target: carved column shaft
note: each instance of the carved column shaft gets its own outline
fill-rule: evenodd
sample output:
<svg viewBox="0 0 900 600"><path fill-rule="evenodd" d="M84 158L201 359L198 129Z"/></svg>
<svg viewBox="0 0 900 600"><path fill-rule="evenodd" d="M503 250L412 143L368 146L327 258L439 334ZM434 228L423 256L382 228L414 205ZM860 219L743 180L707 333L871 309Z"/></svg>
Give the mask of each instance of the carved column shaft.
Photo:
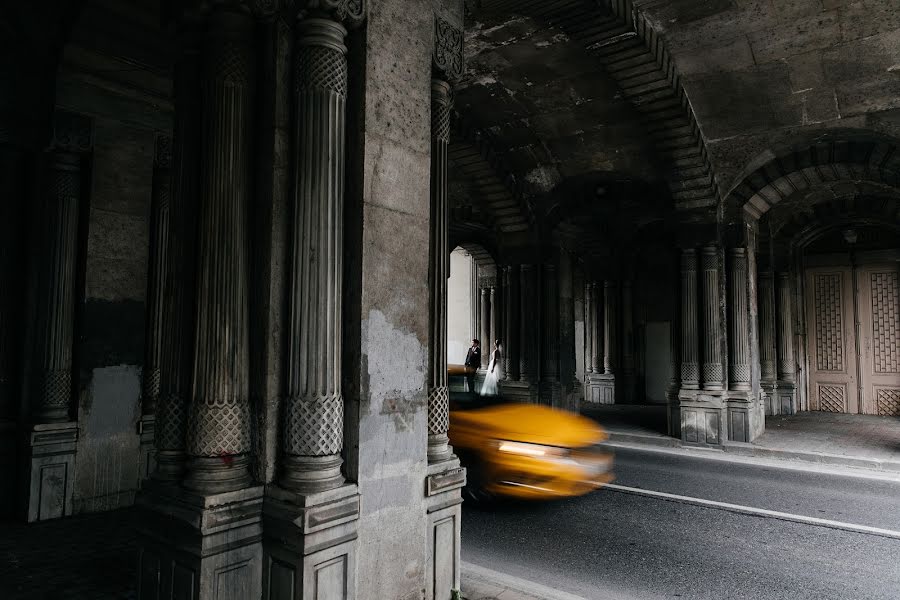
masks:
<svg viewBox="0 0 900 600"><path fill-rule="evenodd" d="M585 373L594 373L593 364L593 285L586 282L584 290L584 367Z"/></svg>
<svg viewBox="0 0 900 600"><path fill-rule="evenodd" d="M168 244L162 330L162 349L160 371L160 393L157 400L155 428L156 461L157 467L153 478L166 481L179 481L185 468L184 459L186 439L188 404L192 388L194 317L193 309L196 290L196 228L200 181L201 128L199 35L195 31L185 30L181 36L181 53L175 67L174 82L174 118L172 202L169 208Z"/></svg>
<svg viewBox="0 0 900 600"><path fill-rule="evenodd" d="M489 318L490 320L488 299L489 289L481 286L479 295L480 301L480 322L479 335L481 346L481 367L485 368L489 359L490 347Z"/></svg>
<svg viewBox="0 0 900 600"><path fill-rule="evenodd" d="M602 336L603 330L602 325L605 313L605 305L602 288L595 282L591 284L592 288L592 294L591 317L592 322L591 345L591 357L592 371L595 373L603 373L602 359L604 339Z"/></svg>
<svg viewBox="0 0 900 600"><path fill-rule="evenodd" d="M795 377L795 366L793 348L793 327L790 277L788 273L784 272L777 274L777 286L778 304L777 319L778 355L777 367L779 380L793 382Z"/></svg>
<svg viewBox="0 0 900 600"><path fill-rule="evenodd" d="M145 342L145 352L142 387L142 414L147 415L155 413L160 391L161 368L162 360L165 286L167 262L169 221L169 207L171 195L171 169L172 157L171 139L165 136L158 136L156 144L151 200L150 246L147 293Z"/></svg>
<svg viewBox="0 0 900 600"><path fill-rule="evenodd" d="M759 300L760 344L761 376L762 381L773 382L776 377L776 362L775 305L774 277L772 271L766 271L759 274Z"/></svg>
<svg viewBox="0 0 900 600"><path fill-rule="evenodd" d="M729 377L733 389L742 390L750 390L750 361L748 287L748 264L746 250L742 248L735 248L730 251L730 269L731 273L729 291L730 321L731 325L729 339L730 344L729 353Z"/></svg>
<svg viewBox="0 0 900 600"><path fill-rule="evenodd" d="M521 352L520 323L521 318L520 305L521 291L519 269L513 265L505 268L509 281L506 291L507 310L506 314L505 357L507 361L506 378L512 381L518 380L520 376L520 356Z"/></svg>
<svg viewBox="0 0 900 600"><path fill-rule="evenodd" d="M616 363L617 341L616 337L617 327L617 305L618 297L617 285L615 281L607 280L603 283L604 289L604 308L603 365L605 374L613 374L616 367Z"/></svg>
<svg viewBox="0 0 900 600"><path fill-rule="evenodd" d="M50 155L48 184L41 203L38 218L41 222L39 238L35 247L38 254L33 336L34 344L30 393L32 401L31 408L35 422L63 422L69 420L72 395L72 355L74 338L75 280L79 202L81 191L81 156L65 151L56 151Z"/></svg>
<svg viewBox="0 0 900 600"><path fill-rule="evenodd" d="M433 463L449 459L453 455L448 445L449 411L449 394L447 384L447 280L448 272L446 255L449 251L449 220L448 157L451 106L451 85L442 79L431 79L431 171L430 254L429 287L431 295L431 335L430 388L428 393L429 417L428 460ZM482 329L486 315L482 309ZM482 308L486 299L482 289Z"/></svg>
<svg viewBox="0 0 900 600"><path fill-rule="evenodd" d="M342 347L343 237L347 86L346 29L338 22L322 18L309 18L299 21L295 63L295 115L294 145L296 166L293 197L288 339L287 347L285 416L282 442L284 455L281 482L285 487L304 492L340 487L344 480L341 471L342 460L344 403L341 372Z"/></svg>
<svg viewBox="0 0 900 600"><path fill-rule="evenodd" d="M699 354L698 345L699 339L697 289L697 257L695 249L683 249L681 257L681 382L684 389L699 389Z"/></svg>
<svg viewBox="0 0 900 600"><path fill-rule="evenodd" d="M625 374L633 374L634 370L634 351L633 328L632 285L630 279L622 282L622 290L621 294L622 302L622 367Z"/></svg>
<svg viewBox="0 0 900 600"><path fill-rule="evenodd" d="M702 265L703 273L702 284L703 314L704 324L702 336L703 340L703 390L721 390L724 386L724 376L722 364L720 300L718 259L716 246L707 246L702 249Z"/></svg>
<svg viewBox="0 0 900 600"><path fill-rule="evenodd" d="M553 381L559 380L559 356L560 346L558 297L559 291L556 265L549 264L544 266L543 288L545 292L545 308L544 313L546 323L545 327L546 337L542 345L545 357L542 372L542 379Z"/></svg>
<svg viewBox="0 0 900 600"><path fill-rule="evenodd" d="M509 266L503 266L502 270L504 318L503 325L503 356L502 354L504 378L510 378L511 359L510 361L511 347L512 307L511 280L511 270Z"/></svg>
<svg viewBox="0 0 900 600"><path fill-rule="evenodd" d="M251 481L249 468L251 445L249 390L249 231L248 210L251 190L253 67L253 22L251 16L219 6L212 13L203 50L201 84L203 102L200 199L197 253L197 294L192 396L188 424L188 451L192 458L185 486L203 493L216 493L246 487Z"/></svg>
<svg viewBox="0 0 900 600"><path fill-rule="evenodd" d="M497 294L496 285L491 285L489 292L489 304L490 308L489 319L489 333L486 347L488 356L493 350L493 343L497 340L499 331L499 306L498 304L499 300Z"/></svg>
<svg viewBox="0 0 900 600"><path fill-rule="evenodd" d="M521 287L520 298L521 303L520 314L520 340L519 381L530 382L535 381L536 369L535 355L536 345L535 339L538 325L529 315L535 315L535 271L533 265L524 264L520 266Z"/></svg>

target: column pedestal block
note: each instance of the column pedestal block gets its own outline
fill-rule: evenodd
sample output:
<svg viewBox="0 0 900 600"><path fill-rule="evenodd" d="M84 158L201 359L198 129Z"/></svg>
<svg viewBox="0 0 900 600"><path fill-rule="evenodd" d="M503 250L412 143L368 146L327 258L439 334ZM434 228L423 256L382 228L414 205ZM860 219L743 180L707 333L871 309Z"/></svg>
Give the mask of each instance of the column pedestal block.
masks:
<svg viewBox="0 0 900 600"><path fill-rule="evenodd" d="M616 399L616 376L613 374L595 373L589 373L586 377L586 381L585 398L586 402L596 404L614 404Z"/></svg>
<svg viewBox="0 0 900 600"><path fill-rule="evenodd" d="M539 400L539 389L537 385L533 383L524 381L512 381L509 380L501 382L501 396L512 401L520 402L537 403Z"/></svg>
<svg viewBox="0 0 900 600"><path fill-rule="evenodd" d="M542 404L549 406L558 408L562 407L563 402L562 393L562 388L561 383L557 380L545 380L540 383L540 400Z"/></svg>
<svg viewBox="0 0 900 600"><path fill-rule="evenodd" d="M26 505L26 516L27 522L41 521L71 515L73 511L73 494L75 478L75 464L78 429L76 422L66 422L47 424L35 424L25 431L24 468L27 488Z"/></svg>
<svg viewBox="0 0 900 600"><path fill-rule="evenodd" d="M261 543L262 525L263 486L256 486L236 491L209 495L194 494L178 486L147 480L137 499L137 506L142 512L139 528L139 565L138 596L139 600L235 600L261 597L263 556Z"/></svg>
<svg viewBox="0 0 900 600"><path fill-rule="evenodd" d="M425 600L451 600L453 591L460 591L460 557L462 504L461 489L466 484L466 471L455 457L441 463L429 465L426 478L425 488L428 523L428 552L427 559Z"/></svg>
<svg viewBox="0 0 900 600"><path fill-rule="evenodd" d="M681 440L686 443L701 445L721 445L727 437L727 412L725 400L722 393L690 390L682 390L679 395L679 402L681 422Z"/></svg>
<svg viewBox="0 0 900 600"><path fill-rule="evenodd" d="M749 443L762 434L765 428L765 417L762 397L749 391L729 391L726 400L727 416L727 437L728 441Z"/></svg>
<svg viewBox="0 0 900 600"><path fill-rule="evenodd" d="M797 413L797 395L796 384L791 381L778 380L775 384L773 394L774 398L772 402L779 412L772 414L792 415Z"/></svg>
<svg viewBox="0 0 900 600"><path fill-rule="evenodd" d="M780 414L780 405L777 401L777 397L775 393L775 381L762 381L760 384L760 393L766 416Z"/></svg>
<svg viewBox="0 0 900 600"><path fill-rule="evenodd" d="M140 443L139 450L138 477L138 488L142 487L144 480L149 479L156 469L156 450L154 441L155 437L155 415L143 415L139 424Z"/></svg>
<svg viewBox="0 0 900 600"><path fill-rule="evenodd" d="M353 600L358 597L355 577L357 568L358 526L360 511L360 496L356 484L347 484L335 489L307 494L299 494L273 485L267 489L263 513L265 534L263 540L263 597L267 600Z"/></svg>

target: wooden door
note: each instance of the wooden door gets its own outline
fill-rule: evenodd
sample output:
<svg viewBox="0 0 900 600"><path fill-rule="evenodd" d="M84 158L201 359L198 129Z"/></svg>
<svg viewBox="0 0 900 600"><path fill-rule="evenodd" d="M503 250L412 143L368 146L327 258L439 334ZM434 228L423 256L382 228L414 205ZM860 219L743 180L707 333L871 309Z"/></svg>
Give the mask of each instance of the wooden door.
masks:
<svg viewBox="0 0 900 600"><path fill-rule="evenodd" d="M859 309L862 383L860 387L862 394L861 405L862 413L889 416L900 416L900 290L898 284L898 270L896 264L861 266L858 272L859 296L857 305Z"/></svg>
<svg viewBox="0 0 900 600"><path fill-rule="evenodd" d="M809 367L809 394L811 410L848 413L859 413L857 370L857 353L855 345L852 270L848 267L816 267L807 270L806 279L807 322Z"/></svg>

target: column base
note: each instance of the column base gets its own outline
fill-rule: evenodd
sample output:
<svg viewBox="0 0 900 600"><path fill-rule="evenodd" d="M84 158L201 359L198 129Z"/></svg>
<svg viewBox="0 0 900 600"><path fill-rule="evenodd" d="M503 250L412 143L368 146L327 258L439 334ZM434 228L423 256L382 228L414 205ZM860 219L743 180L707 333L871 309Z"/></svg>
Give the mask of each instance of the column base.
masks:
<svg viewBox="0 0 900 600"><path fill-rule="evenodd" d="M138 525L139 547L138 600L215 600L262 597L262 523L263 487L259 486L218 494L200 495L184 489L148 480L138 495L136 504L143 517Z"/></svg>
<svg viewBox="0 0 900 600"><path fill-rule="evenodd" d="M526 381L521 381L505 380L501 382L501 395L505 398L516 402L537 403L539 400L539 390L536 384Z"/></svg>
<svg viewBox="0 0 900 600"><path fill-rule="evenodd" d="M144 480L148 480L156 470L156 450L154 442L155 434L155 415L143 415L139 424L140 443L139 450L138 475L138 490L143 484Z"/></svg>
<svg viewBox="0 0 900 600"><path fill-rule="evenodd" d="M730 441L750 443L762 434L765 428L765 417L762 397L752 392L740 390L741 391L728 391L726 403L727 411L727 439Z"/></svg>
<svg viewBox="0 0 900 600"><path fill-rule="evenodd" d="M183 483L184 487L198 494L215 495L243 489L249 487L252 479L249 469L250 465L250 457L244 453L243 455L226 455L219 457L191 457L188 474Z"/></svg>
<svg viewBox="0 0 900 600"><path fill-rule="evenodd" d="M18 453L18 430L16 421L0 421L0 481L7 482L0 487L0 521L13 518L16 514L17 486L13 484L16 480Z"/></svg>
<svg viewBox="0 0 900 600"><path fill-rule="evenodd" d="M450 600L454 591L460 591L460 564L462 489L466 482L466 471L455 457L450 461L428 467L425 485L428 520L428 545L425 600Z"/></svg>
<svg viewBox="0 0 900 600"><path fill-rule="evenodd" d="M454 457L452 448L449 444L449 436L444 432L443 434L429 434L427 445L427 458L429 464L440 463L449 460Z"/></svg>
<svg viewBox="0 0 900 600"><path fill-rule="evenodd" d="M562 408L562 390L561 383L557 380L545 380L540 382L540 400L542 404L557 408Z"/></svg>
<svg viewBox="0 0 900 600"><path fill-rule="evenodd" d="M338 488L345 483L341 468L343 462L342 458L338 455L313 456L285 455L283 470L279 482L281 486L299 494L312 494Z"/></svg>
<svg viewBox="0 0 900 600"><path fill-rule="evenodd" d="M773 409L777 411L772 413L778 415L792 415L797 413L797 392L795 382L780 380L775 383L772 403Z"/></svg>
<svg viewBox="0 0 900 600"><path fill-rule="evenodd" d="M345 484L337 489L306 494L301 494L276 486L267 487L263 513L264 523L262 597L268 600L353 600L357 598L355 577L358 546L358 524L360 512L360 497L356 484Z"/></svg>
<svg viewBox="0 0 900 600"><path fill-rule="evenodd" d="M590 404L614 404L616 400L616 377L614 374L596 373L589 373L586 377L586 386L585 401Z"/></svg>
<svg viewBox="0 0 900 600"><path fill-rule="evenodd" d="M76 422L33 424L25 432L24 464L25 480L27 487L25 515L27 522L41 521L71 515L73 511L73 495L75 476L76 445L78 436L78 427Z"/></svg>
<svg viewBox="0 0 900 600"><path fill-rule="evenodd" d="M681 422L681 438L683 442L692 444L710 446L721 446L727 437L726 405L722 392L687 390L682 390L679 394L679 402Z"/></svg>

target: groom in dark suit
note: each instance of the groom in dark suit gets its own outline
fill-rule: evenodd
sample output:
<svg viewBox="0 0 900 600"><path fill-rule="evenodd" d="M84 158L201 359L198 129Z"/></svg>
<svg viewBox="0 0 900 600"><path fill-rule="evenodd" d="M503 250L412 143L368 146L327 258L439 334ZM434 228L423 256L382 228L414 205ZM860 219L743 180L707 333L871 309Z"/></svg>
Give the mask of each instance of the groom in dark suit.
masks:
<svg viewBox="0 0 900 600"><path fill-rule="evenodd" d="M481 365L481 353L479 339L473 339L472 344L468 351L464 364L466 368L466 380L469 393L476 393L475 384L475 372Z"/></svg>

